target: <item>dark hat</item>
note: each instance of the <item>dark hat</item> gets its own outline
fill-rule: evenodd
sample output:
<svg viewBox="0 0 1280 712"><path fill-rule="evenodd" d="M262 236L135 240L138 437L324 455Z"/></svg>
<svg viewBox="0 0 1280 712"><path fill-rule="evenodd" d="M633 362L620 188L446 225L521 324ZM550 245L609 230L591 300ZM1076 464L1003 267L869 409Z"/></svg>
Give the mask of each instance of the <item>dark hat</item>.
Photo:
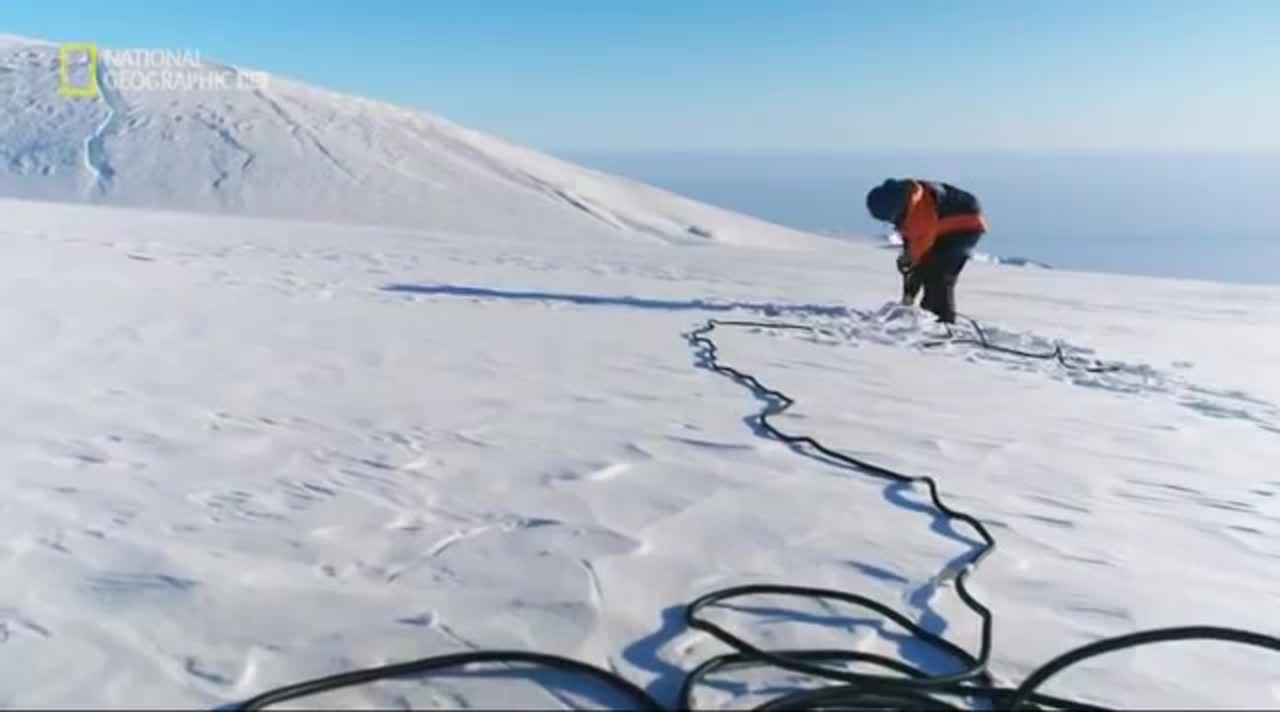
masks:
<svg viewBox="0 0 1280 712"><path fill-rule="evenodd" d="M895 179L886 179L883 183L871 189L866 196L866 206L870 214L878 220L885 222L896 222L906 209L906 205L909 194L909 182Z"/></svg>

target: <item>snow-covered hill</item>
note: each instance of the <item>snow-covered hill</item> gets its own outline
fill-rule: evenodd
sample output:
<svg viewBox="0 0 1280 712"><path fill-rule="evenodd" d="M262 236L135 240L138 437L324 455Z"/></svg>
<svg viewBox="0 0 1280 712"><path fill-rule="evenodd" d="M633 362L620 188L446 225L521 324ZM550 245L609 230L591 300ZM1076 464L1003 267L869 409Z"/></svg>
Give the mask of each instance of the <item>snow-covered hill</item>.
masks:
<svg viewBox="0 0 1280 712"><path fill-rule="evenodd" d="M501 233L518 224L525 239L611 235L632 239L695 244L717 242L783 247L813 243L810 236L686 199L658 189L589 170L451 123L437 116L323 90L283 78L178 53L154 58L99 47L97 98L69 98L61 94L59 45L0 35L0 196L392 226L482 234ZM88 87L89 65L84 55L72 53L70 83Z"/></svg>
<svg viewBox="0 0 1280 712"><path fill-rule="evenodd" d="M709 317L786 319L823 328L822 334L732 331L717 334L722 357L800 400L778 423L874 462L939 479L945 501L987 522L999 544L970 585L995 614L993 674L1014 683L1063 650L1103 637L1166 625L1213 624L1277 634L1275 572L1280 556L1280 377L1280 290L973 265L964 275L960 300L1000 344L1040 350L1061 339L1068 354L1114 360L1117 372L1091 374L957 344L925 346L939 334L915 312L891 306L899 284L880 251L832 242L830 250L686 249L621 241L530 241L517 221L496 236L346 227L0 200L0 343L7 364L0 378L0 704L9 707L206 707L243 699L268 688L350 668L481 648L537 649L612 668L670 704L683 672L726 649L683 625L679 606L714 588L753 581L822 586L873 596L971 651L978 645L978 620L936 576L974 546L970 533L930 515L925 493L825 464L758 435L744 419L761 406L741 386L700 368L682 334ZM1274 707L1280 703L1277 657L1235 645L1166 645L1110 655L1054 679L1045 691L1112 707ZM943 674L955 668L852 609L765 597L713 614L759 645L881 652ZM621 701L563 675L463 673L361 688L305 701L335 708L554 706L566 698L617 706ZM698 688L697 705L742 707L804 684L785 675L717 675L725 683Z"/></svg>

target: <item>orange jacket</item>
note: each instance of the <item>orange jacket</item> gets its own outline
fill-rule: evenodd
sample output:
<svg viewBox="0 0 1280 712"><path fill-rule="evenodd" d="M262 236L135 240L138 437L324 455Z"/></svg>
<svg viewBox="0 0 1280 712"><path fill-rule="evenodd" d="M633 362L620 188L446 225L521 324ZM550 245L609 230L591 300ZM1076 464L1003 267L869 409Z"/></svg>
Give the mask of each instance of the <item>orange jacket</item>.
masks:
<svg viewBox="0 0 1280 712"><path fill-rule="evenodd" d="M976 211L968 211L939 216L938 197L920 181L912 181L904 218L898 227L899 233L907 244L912 265L918 265L938 240L951 234L976 232L985 233L988 227L982 214Z"/></svg>

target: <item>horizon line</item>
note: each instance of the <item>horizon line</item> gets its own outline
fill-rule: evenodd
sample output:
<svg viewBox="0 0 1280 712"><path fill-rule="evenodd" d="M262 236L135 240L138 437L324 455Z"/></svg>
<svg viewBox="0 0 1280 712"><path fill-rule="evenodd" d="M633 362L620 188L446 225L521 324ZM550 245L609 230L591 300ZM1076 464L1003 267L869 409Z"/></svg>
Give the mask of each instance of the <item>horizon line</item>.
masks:
<svg viewBox="0 0 1280 712"><path fill-rule="evenodd" d="M555 147L541 149L556 154L666 155L683 156L714 155L756 158L767 157L839 156L901 156L905 155L940 156L990 155L1087 157L1092 155L1115 156L1119 155L1180 156L1196 157L1209 156L1280 156L1280 145L1260 147L1037 147L1018 148L998 147L951 147L829 148L789 148L699 147L630 148L608 147Z"/></svg>

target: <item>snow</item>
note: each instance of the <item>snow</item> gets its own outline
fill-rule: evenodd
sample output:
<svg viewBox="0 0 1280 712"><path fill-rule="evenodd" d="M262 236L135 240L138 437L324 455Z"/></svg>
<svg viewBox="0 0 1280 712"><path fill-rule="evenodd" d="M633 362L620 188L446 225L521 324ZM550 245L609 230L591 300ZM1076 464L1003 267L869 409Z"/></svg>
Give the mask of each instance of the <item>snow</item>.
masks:
<svg viewBox="0 0 1280 712"><path fill-rule="evenodd" d="M959 345L925 348L937 327L890 304L898 277L873 248L838 243L825 250L693 249L600 239L529 242L515 225L505 238L4 201L6 368L0 560L11 585L0 600L0 667L6 706L215 706L282 684L351 667L481 647L537 648L612 667L669 702L681 671L724 649L682 629L677 607L714 587L757 581L826 586L877 596L973 649L977 623L947 588L929 595L931 578L968 550L968 534L934 526L919 494L816 462L755 434L743 421L758 405L740 386L698 367L681 334L708 317L782 318L823 327L825 335L717 332L722 357L799 399L779 424L904 472L936 474L950 503L987 521L1000 545L973 578L974 590L996 613L994 671L1011 682L1070 646L1136 629L1203 622L1275 633L1273 570L1280 551L1280 477L1273 468L1280 435L1280 378L1263 366L1280 359L1280 290L973 266L962 280L962 309L981 318L995 341L1035 349L1061 338L1069 355L1120 362L1122 371L1095 376ZM1053 680L1048 690L1112 705L1276 705L1277 660L1214 644L1123 652ZM430 683L396 683L317 698L324 705L555 704L534 682L459 676ZM867 628L732 614L734 624L764 644L897 650L898 643ZM699 704L744 704L760 698L709 689Z"/></svg>
<svg viewBox="0 0 1280 712"><path fill-rule="evenodd" d="M0 320L8 366L0 378L7 406L0 424L0 566L11 585L0 591L0 704L11 707L218 707L291 682L357 667L477 648L523 648L573 657L615 670L670 704L684 673L724 648L682 626L682 605L712 589L752 581L828 587L871 595L975 651L978 621L936 577L972 549L972 537L929 515L923 494L811 459L754 433L748 420L761 406L741 385L701 368L683 334L710 317L783 319L820 327L821 333L716 331L721 357L799 401L777 424L890 468L938 477L947 503L981 517L999 541L970 584L995 616L993 673L1013 684L1058 653L1098 638L1168 625L1223 625L1275 634L1280 526L1280 289L971 265L960 281L959 306L1001 344L1102 360L1118 370L1097 375L948 342L918 311L893 306L900 284L890 256L870 245L805 236L551 160L461 128L272 80L272 101L239 98L198 115L189 98L133 97L101 145L115 177L100 194L84 168L85 139L108 118L103 105L59 105L48 128L26 118L53 104L2 109L8 199L0 200ZM1154 646L1090 661L1052 680L1044 692L1112 706L1275 707L1280 701L1280 660L1251 649L1212 643ZM347 690L303 702L326 707L618 705L616 698L558 675L457 675ZM760 646L875 650L944 672L915 646L849 612L764 597L751 609L716 613ZM699 706L746 706L776 694L786 678L746 674L739 685L700 689ZM235 147L196 118L221 126L256 157L247 173L234 171ZM401 224L337 224L377 216L380 204ZM153 209L218 207L248 218ZM265 219L297 209L312 220ZM201 192L224 169L221 191Z"/></svg>

